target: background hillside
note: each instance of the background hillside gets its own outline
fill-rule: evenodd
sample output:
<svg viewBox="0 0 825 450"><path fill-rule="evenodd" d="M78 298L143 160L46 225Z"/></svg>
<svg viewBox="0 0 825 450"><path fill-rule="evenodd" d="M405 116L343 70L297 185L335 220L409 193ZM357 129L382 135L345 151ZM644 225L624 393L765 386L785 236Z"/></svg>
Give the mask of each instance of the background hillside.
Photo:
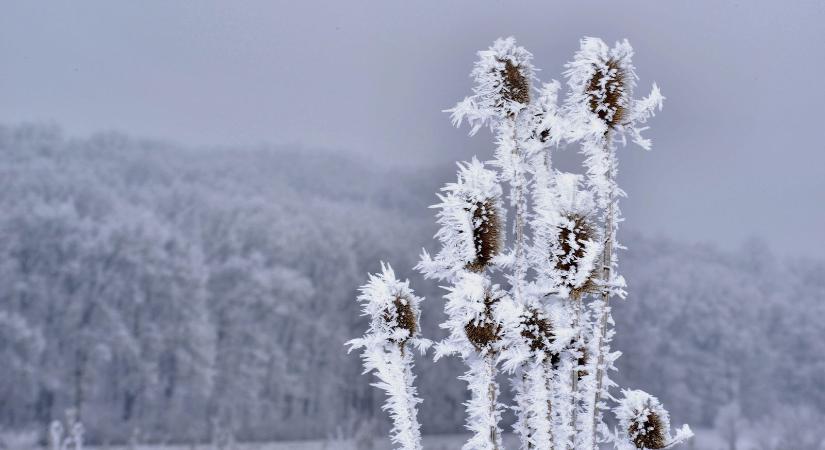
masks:
<svg viewBox="0 0 825 450"><path fill-rule="evenodd" d="M64 137L56 126L0 126L0 399L0 428L41 430L68 407L79 407L91 440L123 441L137 429L148 439L189 440L207 436L215 425L230 428L240 440L317 438L374 418L382 427L381 395L371 388L356 356L346 354L343 342L360 334L365 326L354 300L357 288L382 259L391 263L426 300L422 326L428 338L442 337L442 289L411 271L423 246L432 249L434 191L453 178L451 167L405 169L380 165L368 158L296 147L192 148L109 133L80 139ZM677 423L723 427L731 417L781 426L801 411L812 420L825 411L825 356L820 345L825 331L825 262L805 259L779 259L760 241L749 241L736 253L633 233L631 222L619 236L628 249L620 255L621 269L629 284L629 300L616 303L617 338L614 347L623 351L617 378L623 386L641 386L663 399ZM458 361L418 359L422 423L426 433L459 432L463 422L464 384L454 378L464 370Z"/></svg>

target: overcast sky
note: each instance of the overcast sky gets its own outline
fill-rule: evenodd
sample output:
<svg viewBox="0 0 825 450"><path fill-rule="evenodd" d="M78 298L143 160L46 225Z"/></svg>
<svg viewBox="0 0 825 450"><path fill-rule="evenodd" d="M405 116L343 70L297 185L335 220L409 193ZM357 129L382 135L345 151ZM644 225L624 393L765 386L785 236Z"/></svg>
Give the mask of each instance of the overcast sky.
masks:
<svg viewBox="0 0 825 450"><path fill-rule="evenodd" d="M689 241L706 241L737 248L748 236L759 236L783 254L819 255L825 252L825 131L822 118L825 101L825 5L823 1L535 1L242 1L20 1L4 1L0 9L0 123L52 120L72 136L112 129L196 145L290 143L382 156L403 164L447 163L476 153L487 158L492 147L487 136L466 137L466 130L453 130L443 110L470 92L468 75L477 50L487 47L497 36L513 35L534 54L543 79L557 78L584 35L599 36L610 42L627 37L636 49L635 65L641 78L638 94L645 94L652 80L658 82L667 98L664 111L652 121L653 152L631 147L622 150L621 183L630 196L623 204L630 228ZM571 162L576 149L557 160Z"/></svg>

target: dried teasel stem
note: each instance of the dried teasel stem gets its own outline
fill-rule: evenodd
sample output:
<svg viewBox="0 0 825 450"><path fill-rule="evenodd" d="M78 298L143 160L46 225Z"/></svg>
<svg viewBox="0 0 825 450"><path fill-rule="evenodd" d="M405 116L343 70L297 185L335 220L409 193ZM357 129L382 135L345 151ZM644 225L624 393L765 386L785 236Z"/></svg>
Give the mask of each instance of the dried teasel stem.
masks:
<svg viewBox="0 0 825 450"><path fill-rule="evenodd" d="M508 103L526 107L530 102L530 77L524 73L522 68L515 64L509 59L497 59L505 64L499 75L502 83L500 104L506 112L506 126L501 126L499 132L499 144L509 146L511 162L509 165L513 172L509 178L511 190L511 202L515 208L514 241L514 259L515 263L514 276L515 280L514 295L516 302L520 304L524 303L523 292L523 285L527 270L525 257L525 238L524 233L526 202L525 191L526 177L524 171L524 156L519 144L518 125L523 107L509 108ZM502 142L506 138L509 142Z"/></svg>
<svg viewBox="0 0 825 450"><path fill-rule="evenodd" d="M490 412L489 410L490 416L495 418L497 415L497 385L493 382L488 383L488 397ZM498 450L500 447L500 433L497 425L491 424L490 427L490 441L493 447L493 450ZM489 378L494 381L496 373L496 365L495 358L492 354L486 356L487 368L489 372ZM496 424L499 420L495 420Z"/></svg>
<svg viewBox="0 0 825 450"><path fill-rule="evenodd" d="M550 348L556 338L553 326L548 316L535 307L529 307L521 320L521 337L527 344L532 356L521 368L524 372L530 399L526 403L526 408L522 408L522 414L526 413L523 419L529 431L527 443L527 448L551 448L555 445L552 424L553 365L558 363L558 355Z"/></svg>
<svg viewBox="0 0 825 450"><path fill-rule="evenodd" d="M579 368L580 356L574 360L570 374L571 396L571 401L572 405L570 422L569 425L571 430L575 433L577 427L578 417L578 401L580 396L578 383L580 379ZM581 296L571 292L571 300L573 307L573 328L579 332L574 342L582 342L581 328L582 318L582 301ZM575 450L575 439L572 438L569 449ZM574 351L580 351L578 348Z"/></svg>
<svg viewBox="0 0 825 450"><path fill-rule="evenodd" d="M603 388L605 355L606 351L604 345L610 313L609 303L610 299L610 283L612 275L613 253L612 253L615 240L615 222L616 208L615 191L611 188L608 199L608 209L606 215L604 229L605 242L603 249L601 281L602 285L601 298L602 302L596 337L596 343L595 388L594 392L591 431L595 447L597 426L599 421L599 405L601 401ZM604 150L608 156L611 166L615 166L615 155L610 143L610 136L609 131L604 140ZM613 170L608 170L606 175L608 182L612 185Z"/></svg>
<svg viewBox="0 0 825 450"><path fill-rule="evenodd" d="M523 302L523 283L526 273L526 258L524 258L524 230L526 202L524 193L525 187L525 178L521 162L522 157L518 143L517 128L515 123L516 117L511 118L513 130L512 135L512 149L515 171L511 185L513 192L513 200L515 204L515 237L514 241L515 269L515 284L514 295L517 303Z"/></svg>

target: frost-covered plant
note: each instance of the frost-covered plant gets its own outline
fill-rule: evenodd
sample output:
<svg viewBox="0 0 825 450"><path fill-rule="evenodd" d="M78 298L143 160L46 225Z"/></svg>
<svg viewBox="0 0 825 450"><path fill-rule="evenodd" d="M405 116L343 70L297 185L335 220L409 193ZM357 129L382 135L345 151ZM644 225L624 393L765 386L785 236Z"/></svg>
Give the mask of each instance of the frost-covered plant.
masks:
<svg viewBox="0 0 825 450"><path fill-rule="evenodd" d="M59 421L53 421L49 427L49 443L52 450L82 450L84 441L84 428L78 417L76 410L70 408L66 413L65 425Z"/></svg>
<svg viewBox="0 0 825 450"><path fill-rule="evenodd" d="M637 77L632 62L633 49L626 40L617 43L612 49L600 39L587 37L581 40L581 48L567 65L566 75L570 91L564 106L567 123L565 138L570 142L579 142L585 159L587 183L595 198L602 223L603 250L601 254L600 299L589 305L594 318L590 334L590 349L593 355L593 379L586 382L584 389L586 415L590 417L591 425L587 439L590 443L598 441L597 433L606 431L601 418L602 399L607 397L607 391L613 384L607 375L619 353L610 353L609 344L612 338L609 300L611 296L625 297L625 281L617 272L616 252L620 247L616 239L617 228L621 219L617 199L625 194L617 185L618 160L616 156L616 141L626 142L626 136L645 149L650 149L652 143L641 136L642 126L661 107L664 98L655 83L649 96L641 100L633 99L633 93Z"/></svg>
<svg viewBox="0 0 825 450"><path fill-rule="evenodd" d="M474 157L470 163L458 163L459 169L456 182L447 184L442 190L445 194L438 194L441 203L431 206L438 209L437 222L440 227L435 237L443 244L439 253L432 257L425 251L418 267L428 278L452 281L465 271L482 272L492 264L494 259L501 251L503 235L504 217L501 201L502 191L495 173Z"/></svg>
<svg viewBox="0 0 825 450"><path fill-rule="evenodd" d="M421 450L420 427L417 418L417 406L421 401L417 396L412 370L413 362L410 347L424 351L431 344L428 340L420 338L419 326L421 298L416 296L407 281L399 281L390 265L381 263L382 273L369 276L369 282L361 288L361 295L357 298L362 304L363 315L370 318L370 325L364 337L349 341L350 351L360 349L366 373L371 371L380 380L372 385L387 392L388 398L383 408L388 411L393 421L391 441L406 450Z"/></svg>
<svg viewBox="0 0 825 450"><path fill-rule="evenodd" d="M449 331L449 336L435 347L435 359L448 355L459 355L465 362L469 369L461 379L467 381L471 397L466 405L468 414L467 428L475 434L464 448L500 448L500 431L498 424L502 408L498 402L499 387L496 381L496 357L500 353L503 334L503 326L499 310L511 300L499 286L492 284L488 273L498 261L502 250L504 230L504 212L501 202L502 193L497 174L475 158L468 163L459 163L457 182L446 184L439 198L442 202L432 207L439 209L436 220L440 226L436 237L443 246L434 258L425 251L417 267L427 277L450 282L445 309L449 319L440 326Z"/></svg>
<svg viewBox="0 0 825 450"><path fill-rule="evenodd" d="M640 134L664 99L655 84L648 98L633 99L636 78L630 45L624 41L611 48L599 39L585 38L565 73L570 91L562 105L558 105L559 81L538 84L530 53L508 37L481 51L472 71L473 93L448 111L455 126L468 122L471 136L486 126L492 132L496 146L492 160L459 163L457 182L445 185L436 204L440 249L433 257L425 250L416 268L426 276L446 283L445 308L447 337L435 345L435 359L451 355L460 356L469 368L460 378L468 383L467 428L474 433L463 449L498 449L501 445L499 421L505 406L499 403L498 370L508 373L515 395L515 432L519 435L522 449L597 449L603 442L612 441L617 448L664 448L682 441L691 435L687 426L671 437L668 415L656 399L634 390L614 409L623 428L611 433L601 416L614 384L606 374L620 354L608 348L613 335L609 301L611 296L625 297L625 280L617 274L616 231L621 220L617 199L624 195L617 183L616 143L630 139L647 150L652 144ZM552 169L552 149L578 143L584 156L585 175L563 173ZM505 187L513 214L512 230L504 229L506 213L502 204Z"/></svg>
<svg viewBox="0 0 825 450"><path fill-rule="evenodd" d="M665 410L657 398L639 390L623 390L623 397L614 409L619 429L617 433L619 437L616 442L619 449L658 449L669 448L693 436L690 428L686 425L676 431L675 435L671 434L669 413Z"/></svg>

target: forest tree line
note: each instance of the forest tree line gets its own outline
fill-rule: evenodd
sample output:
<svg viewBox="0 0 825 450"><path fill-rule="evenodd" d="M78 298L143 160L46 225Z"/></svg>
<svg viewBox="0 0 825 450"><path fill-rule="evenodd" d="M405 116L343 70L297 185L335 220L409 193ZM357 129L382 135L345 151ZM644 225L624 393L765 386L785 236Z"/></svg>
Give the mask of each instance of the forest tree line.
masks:
<svg viewBox="0 0 825 450"><path fill-rule="evenodd" d="M111 133L84 138L67 138L53 125L0 126L0 429L44 428L68 408L78 409L92 441L124 441L137 430L148 440L188 441L205 439L217 426L230 429L239 440L322 438L344 424L361 419L380 418L381 396L371 388L356 355L347 355L343 344L365 328L354 298L364 276L383 256L425 298L422 325L425 336L439 339L443 291L411 271L421 247L431 245L433 191L449 176L439 171L424 178L413 170L396 169L338 153L281 147L195 149ZM734 403L743 416L754 421L770 417L790 404L825 413L825 355L818 346L825 333L825 262L777 258L764 244L750 240L735 252L623 232L623 269L633 300L615 308L618 333L615 346L623 351L617 378L623 385L642 386L671 406L671 413L699 427L712 425L723 408ZM459 361L418 359L422 425L425 433L461 431L465 393Z"/></svg>

